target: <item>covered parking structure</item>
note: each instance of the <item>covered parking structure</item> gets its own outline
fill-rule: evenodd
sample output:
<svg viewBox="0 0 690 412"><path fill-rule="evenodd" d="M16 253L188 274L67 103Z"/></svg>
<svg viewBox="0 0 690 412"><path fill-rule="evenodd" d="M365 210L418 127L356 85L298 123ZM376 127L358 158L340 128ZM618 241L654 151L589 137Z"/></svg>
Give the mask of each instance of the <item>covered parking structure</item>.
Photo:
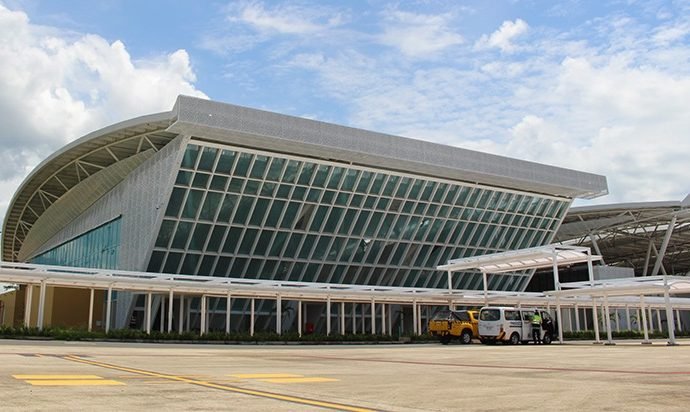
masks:
<svg viewBox="0 0 690 412"><path fill-rule="evenodd" d="M630 322L629 307L638 305L643 317L645 342L649 342L645 306L649 311L651 322L651 308L663 306L666 311L667 324L669 336L669 344L675 344L673 309L690 309L690 299L686 298L671 299L669 294L690 293L690 281L683 277L659 277L631 278L601 281L595 281L593 277L593 261L603 260L600 255L592 255L590 248L578 246L552 244L545 246L478 256L452 260L445 265L441 265L436 268L447 273L449 289L452 284L453 272L476 270L482 272L485 304L494 303L504 303L488 292L487 275L514 272L552 267L555 290L544 292L542 302L547 305L556 304L559 343L563 341L563 308L575 309L577 329L579 329L579 319L577 308L591 304L596 344L600 342L597 306L597 298L603 298L603 305L608 343L613 344L609 312L610 307L626 307L629 326ZM589 281L560 284L559 267L587 262ZM639 305L631 301L630 296L640 295ZM529 293L521 293L517 298L528 298ZM652 296L645 301L644 296ZM525 302L519 299L519 303Z"/></svg>

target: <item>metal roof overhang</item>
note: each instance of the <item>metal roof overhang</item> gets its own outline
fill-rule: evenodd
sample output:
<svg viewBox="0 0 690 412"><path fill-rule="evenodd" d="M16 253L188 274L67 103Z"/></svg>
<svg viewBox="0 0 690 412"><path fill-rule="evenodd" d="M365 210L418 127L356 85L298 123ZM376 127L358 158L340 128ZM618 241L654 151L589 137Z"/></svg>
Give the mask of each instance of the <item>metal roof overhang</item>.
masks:
<svg viewBox="0 0 690 412"><path fill-rule="evenodd" d="M330 299L351 302L381 302L397 304L421 304L445 306L449 304L480 307L487 304L507 306L523 305L530 306L553 306L557 298L540 293L490 291L486 294L480 290L456 290L352 285L228 278L135 272L0 262L0 282L37 285L44 283L49 286L71 288L128 291L138 293L170 293L218 297L255 298L275 299L278 295L283 299L324 302ZM560 298L561 307L591 304L591 300L584 296ZM670 301L676 309L690 309L690 299L674 298ZM609 305L621 307L636 303L626 297L610 299ZM650 298L645 303L655 307L663 307L664 301L660 298Z"/></svg>
<svg viewBox="0 0 690 412"><path fill-rule="evenodd" d="M558 245L544 246L464 258L451 260L447 264L439 266L435 269L450 272L470 270L478 270L484 273L497 273L516 272L524 270L552 267L555 263L559 266L563 266L590 261L601 260L601 255L590 255L588 248Z"/></svg>

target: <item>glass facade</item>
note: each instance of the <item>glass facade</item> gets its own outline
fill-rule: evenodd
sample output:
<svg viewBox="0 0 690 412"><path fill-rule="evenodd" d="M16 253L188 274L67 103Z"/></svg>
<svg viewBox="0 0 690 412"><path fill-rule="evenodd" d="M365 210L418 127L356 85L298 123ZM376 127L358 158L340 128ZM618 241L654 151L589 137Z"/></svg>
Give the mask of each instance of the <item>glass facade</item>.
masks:
<svg viewBox="0 0 690 412"><path fill-rule="evenodd" d="M56 247L31 259L29 263L53 265L107 269L116 269L118 262L118 251L120 243L120 225L121 219L117 218Z"/></svg>
<svg viewBox="0 0 690 412"><path fill-rule="evenodd" d="M571 200L331 162L192 141L186 148L149 263L148 271L185 274L334 283L416 287L446 287L446 276L439 276L434 267L451 259L542 245L548 242L569 206ZM489 276L489 290L521 290L528 279L523 274ZM465 273L454 276L456 289L478 289L482 287L480 273Z"/></svg>

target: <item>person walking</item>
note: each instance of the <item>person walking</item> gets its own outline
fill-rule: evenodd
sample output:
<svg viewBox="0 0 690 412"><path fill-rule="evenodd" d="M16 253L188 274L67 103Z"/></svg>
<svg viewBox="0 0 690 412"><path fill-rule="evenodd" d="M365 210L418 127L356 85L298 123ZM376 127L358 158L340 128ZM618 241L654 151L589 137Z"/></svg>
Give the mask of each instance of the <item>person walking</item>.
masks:
<svg viewBox="0 0 690 412"><path fill-rule="evenodd" d="M531 319L533 343L538 344L541 342L541 329L542 319L538 311L535 312Z"/></svg>

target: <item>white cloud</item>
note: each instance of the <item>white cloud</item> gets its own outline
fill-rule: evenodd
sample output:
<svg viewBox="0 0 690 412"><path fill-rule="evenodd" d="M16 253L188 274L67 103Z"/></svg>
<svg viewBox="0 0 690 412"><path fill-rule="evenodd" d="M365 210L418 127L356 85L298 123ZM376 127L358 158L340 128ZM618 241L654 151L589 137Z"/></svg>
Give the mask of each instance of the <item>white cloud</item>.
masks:
<svg viewBox="0 0 690 412"><path fill-rule="evenodd" d="M13 187L41 160L62 145L102 126L132 117L171 109L177 95L184 94L205 97L194 85L195 77L186 51L180 50L154 58L139 60L132 59L122 41L109 42L100 36L67 32L54 28L32 24L25 12L9 10L0 3L0 104L0 111L3 115L3 126L0 134L0 186L6 189ZM4 190L0 202L0 214L4 214L4 209L13 190Z"/></svg>
<svg viewBox="0 0 690 412"><path fill-rule="evenodd" d="M430 15L410 13L393 9L385 12L383 17L386 21L383 33L379 36L379 40L382 44L396 48L409 57L425 57L463 43L463 37L449 27L453 16L449 14Z"/></svg>
<svg viewBox="0 0 690 412"><path fill-rule="evenodd" d="M277 5L271 8L265 6L263 2L250 1L246 2L232 3L228 8L229 14L227 18L229 22L241 22L263 32L274 32L282 34L293 34L300 35L317 33L340 26L344 20L344 15L333 10L311 6L303 6L296 4L286 3Z"/></svg>
<svg viewBox="0 0 690 412"><path fill-rule="evenodd" d="M517 19L514 21L504 21L497 31L488 36L485 35L481 37L477 43L477 48L499 48L502 52L509 53L514 52L518 47L512 42L514 40L528 31L529 27L527 23L521 19Z"/></svg>

